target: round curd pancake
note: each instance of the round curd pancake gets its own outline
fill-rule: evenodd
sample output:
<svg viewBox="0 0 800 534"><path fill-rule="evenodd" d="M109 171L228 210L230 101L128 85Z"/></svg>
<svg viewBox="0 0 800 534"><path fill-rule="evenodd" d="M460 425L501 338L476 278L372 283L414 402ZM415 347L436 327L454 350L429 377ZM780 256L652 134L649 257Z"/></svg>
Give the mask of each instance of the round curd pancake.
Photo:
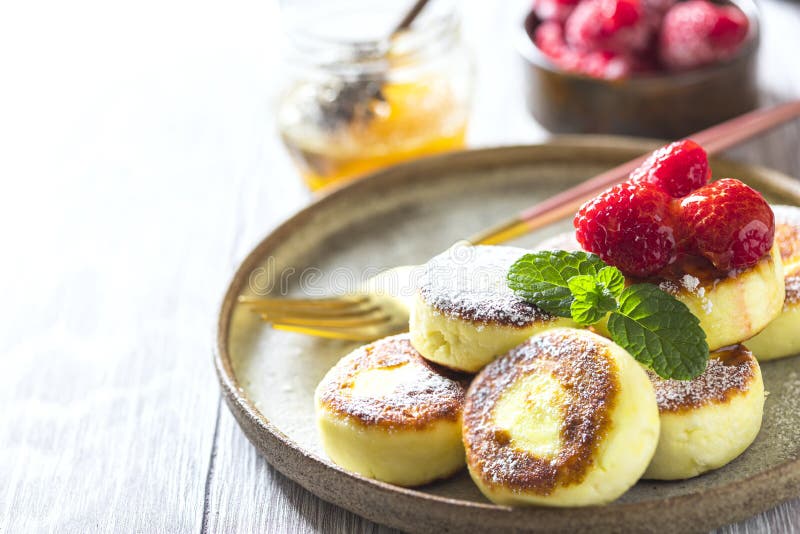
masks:
<svg viewBox="0 0 800 534"><path fill-rule="evenodd" d="M514 294L507 286L506 277L510 266L529 251L513 247L456 245L428 262L424 267L418 285L418 294L410 315L411 344L427 359L459 371L476 372L500 355L529 338L533 334L558 326L573 326L573 320L552 316Z"/></svg>
<svg viewBox="0 0 800 534"><path fill-rule="evenodd" d="M343 358L327 373L316 389L315 402L317 421L324 449L332 461L346 469L374 479L404 486L421 485L453 474L464 466L465 460L461 436L461 420L467 380L424 360L409 342L408 333L379 340L359 348Z"/></svg>
<svg viewBox="0 0 800 534"><path fill-rule="evenodd" d="M481 491L495 503L512 505L531 504L554 506L581 506L607 503L619 497L639 479L653 456L659 437L659 417L653 388L643 368L624 350L612 342L587 330L559 328L537 335L487 366L474 380L468 391L464 411L463 436L469 472Z"/></svg>
<svg viewBox="0 0 800 534"><path fill-rule="evenodd" d="M698 319L705 333L711 351L748 340L763 330L767 325L781 314L785 297L784 275L779 247L773 246L768 255L764 256L756 265L742 271L729 273L709 273L704 267L696 268L692 265L684 265L681 271L657 281L661 289L672 294L687 306Z"/></svg>
<svg viewBox="0 0 800 534"><path fill-rule="evenodd" d="M658 447L643 478L669 480L690 478L725 465L740 455L755 439L761 426L765 394L759 365L750 351L743 346L739 345L711 353L706 371L692 381L665 380L648 371L654 387L661 420L661 430Z"/></svg>
<svg viewBox="0 0 800 534"><path fill-rule="evenodd" d="M684 303L699 320L711 351L748 340L763 330L772 321L780 315L784 305L785 296L783 267L781 257L781 248L777 243L755 266L737 272L723 273L708 268L704 261L687 261L671 265L662 277L644 280L655 284ZM574 231L556 236L541 243L536 250L580 250L580 246L574 236ZM598 330L605 333L604 325L600 324ZM628 278L629 283L636 283L641 281Z"/></svg>
<svg viewBox="0 0 800 534"><path fill-rule="evenodd" d="M775 319L759 334L748 341L747 345L758 360L765 361L800 354L800 336L796 334L800 329L800 208L780 205L773 207L775 218L775 242L780 251L784 268L785 296L782 313Z"/></svg>

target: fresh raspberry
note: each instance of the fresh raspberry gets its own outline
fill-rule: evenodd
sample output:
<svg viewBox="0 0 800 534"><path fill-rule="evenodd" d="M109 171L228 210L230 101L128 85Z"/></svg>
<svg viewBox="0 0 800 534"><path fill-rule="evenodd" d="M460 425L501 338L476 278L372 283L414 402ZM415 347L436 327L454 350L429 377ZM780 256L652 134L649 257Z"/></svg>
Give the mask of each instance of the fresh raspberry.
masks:
<svg viewBox="0 0 800 534"><path fill-rule="evenodd" d="M656 13L662 16L674 5L676 4L677 0L641 0L643 10L647 13Z"/></svg>
<svg viewBox="0 0 800 534"><path fill-rule="evenodd" d="M574 10L567 20L565 26L566 41L572 47L581 52L608 51L624 54L634 53L645 49L649 43L652 32L645 19L640 0L584 0Z"/></svg>
<svg viewBox="0 0 800 534"><path fill-rule="evenodd" d="M596 51L579 55L577 65L576 72L595 78L610 79L619 79L627 77L638 68L635 61L627 56L607 51Z"/></svg>
<svg viewBox="0 0 800 534"><path fill-rule="evenodd" d="M579 0L534 0L532 6L532 10L540 21L549 21L564 22L572 12Z"/></svg>
<svg viewBox="0 0 800 534"><path fill-rule="evenodd" d="M657 273L676 259L677 253L673 217L670 208L670 197L655 189L626 182L617 185L582 206L574 220L577 240L585 250L596 253L606 262L617 267L626 274L645 277Z"/></svg>
<svg viewBox="0 0 800 534"><path fill-rule="evenodd" d="M676 3L676 0L641 0L642 8L644 12L644 16L649 26L656 32L660 30L665 13Z"/></svg>
<svg viewBox="0 0 800 534"><path fill-rule="evenodd" d="M699 189L680 202L680 217L687 236L689 240L688 247L691 251L707 258L720 270L727 271L749 267L757 263L764 254L772 247L775 229L774 216L772 210L761 194L736 179L721 179Z"/></svg>
<svg viewBox="0 0 800 534"><path fill-rule="evenodd" d="M662 62L671 70L686 70L713 63L733 57L739 50L747 37L749 25L748 17L737 7L732 5L719 6L705 0L690 0L674 5L665 15L660 36L660 54Z"/></svg>
<svg viewBox="0 0 800 534"><path fill-rule="evenodd" d="M534 43L548 58L554 65L566 71L593 77L607 79L618 79L628 76L634 69L634 63L626 56L605 51L583 53L571 49L564 40L563 28L559 23L550 21L540 24L537 28L534 35Z"/></svg>
<svg viewBox="0 0 800 534"><path fill-rule="evenodd" d="M688 139L675 142L657 150L639 167L631 173L631 180L648 184L675 198L680 198L707 184L711 177L711 173L706 152L702 147L693 141Z"/></svg>
<svg viewBox="0 0 800 534"><path fill-rule="evenodd" d="M556 62L566 55L572 53L564 40L563 29L560 23L551 21L541 23L536 29L534 35L534 43L547 57Z"/></svg>

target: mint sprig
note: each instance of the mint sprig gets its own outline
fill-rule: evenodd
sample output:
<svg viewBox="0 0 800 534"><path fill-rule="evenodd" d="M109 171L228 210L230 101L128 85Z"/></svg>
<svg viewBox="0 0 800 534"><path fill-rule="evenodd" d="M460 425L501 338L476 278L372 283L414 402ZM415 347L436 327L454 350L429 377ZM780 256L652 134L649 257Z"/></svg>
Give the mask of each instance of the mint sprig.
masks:
<svg viewBox="0 0 800 534"><path fill-rule="evenodd" d="M551 314L571 318L580 325L589 326L608 316L608 329L613 341L628 351L637 361L650 368L663 378L690 380L705 371L709 352L705 334L698 320L684 304L652 284L638 284L626 288L624 275L615 267L607 266L598 256L583 252L544 251L525 255L512 265L507 276L507 284L518 295Z"/></svg>
<svg viewBox="0 0 800 534"><path fill-rule="evenodd" d="M572 319L579 324L587 326L597 323L608 313L618 309L616 297L596 276L586 275L579 275L569 279L568 286L573 298L570 308Z"/></svg>
<svg viewBox="0 0 800 534"><path fill-rule="evenodd" d="M596 276L606 266L598 256L584 252L544 251L523 256L511 268L507 276L508 286L517 294L526 300L533 302L541 309L551 314L562 317L571 317L571 306L574 299L568 283L573 276L584 275Z"/></svg>
<svg viewBox="0 0 800 534"><path fill-rule="evenodd" d="M619 297L622 292L625 288L625 277L619 269L611 266L603 267L598 273L597 276L598 281L615 297Z"/></svg>

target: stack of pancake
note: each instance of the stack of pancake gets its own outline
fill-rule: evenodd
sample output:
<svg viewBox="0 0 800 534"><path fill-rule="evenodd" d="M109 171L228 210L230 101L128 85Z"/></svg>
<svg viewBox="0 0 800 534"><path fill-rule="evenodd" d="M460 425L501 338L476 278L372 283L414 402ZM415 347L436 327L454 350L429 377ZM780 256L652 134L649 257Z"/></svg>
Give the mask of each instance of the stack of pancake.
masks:
<svg viewBox="0 0 800 534"><path fill-rule="evenodd" d="M466 464L475 483L488 498L496 503L571 506L602 504L616 499L641 478L671 480L693 477L731 462L751 444L760 430L765 396L759 362L800 353L800 336L793 334L800 325L800 208L775 206L776 236L773 250L749 269L720 276L686 265L652 282L677 297L699 318L711 351L705 372L691 381L661 379L606 337L602 323L591 329L580 328L570 320L551 316L515 295L505 284L509 266L529 251L510 247L460 245L432 259L423 270L411 315L409 333L382 339L353 351L332 368L317 388L315 401L323 446L333 462L362 475L405 486L421 485L456 473ZM570 233L541 244L541 249L572 250L579 248Z"/></svg>

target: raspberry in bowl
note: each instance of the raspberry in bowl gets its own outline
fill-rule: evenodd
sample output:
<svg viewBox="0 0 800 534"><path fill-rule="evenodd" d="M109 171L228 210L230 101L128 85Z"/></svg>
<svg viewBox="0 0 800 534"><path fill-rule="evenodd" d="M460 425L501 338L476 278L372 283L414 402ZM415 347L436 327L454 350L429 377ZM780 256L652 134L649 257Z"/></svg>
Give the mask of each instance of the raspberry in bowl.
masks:
<svg viewBox="0 0 800 534"><path fill-rule="evenodd" d="M706 0L536 0L525 19L518 37L518 49L525 63L527 102L530 112L542 126L555 133L602 133L679 138L753 109L757 103L755 76L756 53L759 42L759 21L754 0L733 0L717 3Z"/></svg>

